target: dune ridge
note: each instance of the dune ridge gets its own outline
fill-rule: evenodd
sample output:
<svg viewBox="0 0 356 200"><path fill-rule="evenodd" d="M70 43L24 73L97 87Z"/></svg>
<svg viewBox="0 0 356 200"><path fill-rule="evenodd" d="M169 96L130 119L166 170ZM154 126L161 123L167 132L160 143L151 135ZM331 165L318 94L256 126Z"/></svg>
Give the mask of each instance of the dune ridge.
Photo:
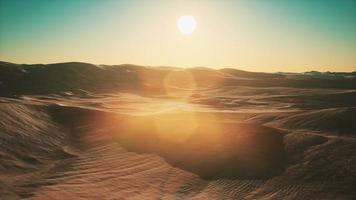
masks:
<svg viewBox="0 0 356 200"><path fill-rule="evenodd" d="M356 89L356 79L354 72L337 78L324 79L307 75L299 74L299 76L288 76L281 73L269 73L249 72L233 69L212 70L208 68L193 68L183 69L151 67L132 65L95 65L87 63L74 62L50 64L45 65L43 64L23 65L4 62L0 62L0 95L5 96L23 94L44 94L70 91L79 93L83 90L98 92L128 91L138 93L160 93L164 93L163 83L166 76L171 73L175 72L184 76L193 76L196 84L201 87L241 86L264 87L278 87L276 86L303 88L333 88Z"/></svg>

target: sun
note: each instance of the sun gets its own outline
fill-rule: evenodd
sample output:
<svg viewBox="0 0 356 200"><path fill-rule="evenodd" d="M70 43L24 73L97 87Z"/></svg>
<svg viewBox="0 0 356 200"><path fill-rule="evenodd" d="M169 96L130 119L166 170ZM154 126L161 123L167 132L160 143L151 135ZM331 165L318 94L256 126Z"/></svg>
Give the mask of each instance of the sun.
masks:
<svg viewBox="0 0 356 200"><path fill-rule="evenodd" d="M184 15L179 18L177 24L179 31L184 34L189 34L193 33L196 28L197 23L194 17L190 15Z"/></svg>

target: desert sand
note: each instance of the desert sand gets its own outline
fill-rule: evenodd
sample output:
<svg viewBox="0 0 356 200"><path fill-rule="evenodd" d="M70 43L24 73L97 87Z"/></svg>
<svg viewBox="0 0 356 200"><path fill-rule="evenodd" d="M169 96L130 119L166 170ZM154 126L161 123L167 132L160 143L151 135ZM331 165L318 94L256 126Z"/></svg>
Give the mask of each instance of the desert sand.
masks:
<svg viewBox="0 0 356 200"><path fill-rule="evenodd" d="M0 199L195 199L356 199L356 73L260 73L229 69L214 70L207 68L196 68L182 69L166 67L148 67L132 65L121 65L111 66L82 63L62 63L46 65L24 65L0 62Z"/></svg>

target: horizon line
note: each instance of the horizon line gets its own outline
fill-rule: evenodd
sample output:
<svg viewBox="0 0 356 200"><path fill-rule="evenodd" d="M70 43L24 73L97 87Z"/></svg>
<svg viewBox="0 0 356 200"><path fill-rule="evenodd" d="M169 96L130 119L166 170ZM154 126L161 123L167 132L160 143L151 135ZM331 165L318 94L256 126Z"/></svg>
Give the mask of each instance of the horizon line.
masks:
<svg viewBox="0 0 356 200"><path fill-rule="evenodd" d="M11 62L0 60L0 63L5 63L19 65L50 65L57 64L76 63L89 64L93 65L102 66L113 66L130 65L143 67L158 68L162 67L171 68L189 69L200 68L205 68L213 70L231 69L249 72L264 73L297 73L316 72L325 73L329 72L338 73L356 73L356 68L355 66L355 70L345 71L329 71L331 70L321 71L312 69L307 71L278 71L271 72L263 71L259 71L247 70L235 67L229 66L212 67L210 66L191 66L185 67L179 66L159 65L151 65L135 64L131 63L111 64L102 64L104 63L99 64L81 61L65 61L61 62L45 63L19 63Z"/></svg>

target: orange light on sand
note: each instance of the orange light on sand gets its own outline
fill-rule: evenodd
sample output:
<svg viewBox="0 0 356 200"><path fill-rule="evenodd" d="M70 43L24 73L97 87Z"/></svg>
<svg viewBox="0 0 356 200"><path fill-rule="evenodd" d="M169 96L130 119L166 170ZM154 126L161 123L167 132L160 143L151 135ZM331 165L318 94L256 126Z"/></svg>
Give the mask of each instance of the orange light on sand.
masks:
<svg viewBox="0 0 356 200"><path fill-rule="evenodd" d="M175 114L155 115L154 117L154 121L156 128L157 134L162 138L160 139L167 140L173 142L182 142L188 139L191 135L195 133L198 126L199 125L196 117L194 112L183 112L185 113L180 113L176 115Z"/></svg>
<svg viewBox="0 0 356 200"><path fill-rule="evenodd" d="M218 120L214 114L201 113L192 111L183 111L179 112L177 111L168 113L153 115L151 116L154 122L155 130L158 136L165 141L177 143L192 141L192 138L195 138L200 135L204 135L207 141L219 141L221 136L220 133L222 128L218 122Z"/></svg>
<svg viewBox="0 0 356 200"><path fill-rule="evenodd" d="M175 70L177 71L172 71L165 76L163 84L164 84L164 88L167 96L170 97L177 97L186 100L190 97L197 88L197 87L194 76L189 71L183 70Z"/></svg>
<svg viewBox="0 0 356 200"><path fill-rule="evenodd" d="M158 136L158 139L167 142L175 143L188 142L196 135L203 134L213 141L218 140L220 127L214 114L203 113L195 108L195 105L189 103L191 95L195 93L198 88L194 75L188 70L180 70L173 70L168 72L161 77L162 82L155 82L157 80L143 72L139 77L143 84L154 82L163 88L157 91L163 92L165 98L161 99L160 101L148 102L142 105L147 108L142 108L142 110L146 110L143 115L141 115L131 118L122 128L124 132L130 135L140 135L145 138L148 135L153 135ZM155 108L148 111L149 106Z"/></svg>

